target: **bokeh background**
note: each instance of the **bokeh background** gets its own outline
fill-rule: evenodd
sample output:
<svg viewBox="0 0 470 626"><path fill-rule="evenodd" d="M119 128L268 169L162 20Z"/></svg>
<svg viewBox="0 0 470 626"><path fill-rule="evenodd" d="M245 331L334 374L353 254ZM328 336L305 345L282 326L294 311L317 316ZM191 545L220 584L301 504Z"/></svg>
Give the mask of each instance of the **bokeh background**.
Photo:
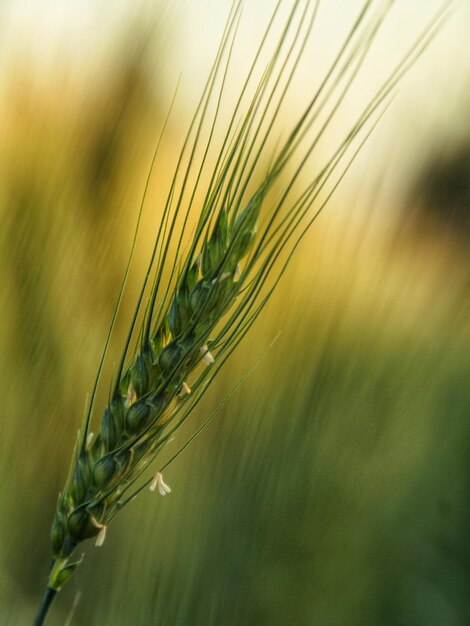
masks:
<svg viewBox="0 0 470 626"><path fill-rule="evenodd" d="M397 97L324 214L304 242L271 304L216 381L192 423L193 429L280 334L267 356L211 425L164 474L173 491L165 500L147 492L115 520L101 550L85 545L86 560L54 605L49 625L262 626L463 626L470 623L469 375L470 89L469 2L460 2L426 54L402 83ZM153 150L179 76L180 87L146 205L144 232L116 332L116 354L138 286L172 165L211 62L230 7L226 0L38 2L3 1L0 8L0 177L0 378L3 387L0 397L0 624L30 624L48 574L50 523L125 266L137 210ZM340 119L347 121L439 6L439 2L398 0ZM311 80L318 80L361 3L355 0L325 0L284 119L293 120L304 102ZM234 95L274 4L270 0L246 2L232 69Z"/></svg>

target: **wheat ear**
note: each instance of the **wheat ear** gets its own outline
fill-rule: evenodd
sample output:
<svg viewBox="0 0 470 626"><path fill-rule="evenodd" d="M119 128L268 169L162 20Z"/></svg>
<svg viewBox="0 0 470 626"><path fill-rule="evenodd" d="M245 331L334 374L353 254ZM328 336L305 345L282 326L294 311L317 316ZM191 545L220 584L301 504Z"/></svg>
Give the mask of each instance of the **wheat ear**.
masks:
<svg viewBox="0 0 470 626"><path fill-rule="evenodd" d="M276 7L234 109L215 162L207 173L209 157L228 73L241 7L238 1L233 5L215 61L180 154L155 240L155 244L110 395L95 436L91 432L92 414L98 385L109 341L108 337L92 395L78 436L68 477L60 495L51 531L53 565L35 625L41 626L54 597L82 561L70 561L79 543L95 537L95 545L102 546L112 518L147 486L163 495L171 492L160 470L147 477L143 474L196 407L206 389L266 305L298 245L339 184L379 117L396 84L429 44L445 16L445 10L436 15L356 119L349 132L310 178L311 182L295 195L295 186L358 74L391 4L367 0L328 71L286 139L278 147L263 175L259 174L276 121L317 16L319 2L295 0L269 62L254 89L251 84L281 3ZM295 162L277 199L273 199L272 188ZM202 206L195 207L194 198L208 176ZM210 103L216 104L203 142ZM306 149L303 141L312 127L316 130ZM190 232L191 215L197 217L194 232ZM111 326L111 333L122 296L122 289ZM250 88L254 94L246 107L245 100Z"/></svg>

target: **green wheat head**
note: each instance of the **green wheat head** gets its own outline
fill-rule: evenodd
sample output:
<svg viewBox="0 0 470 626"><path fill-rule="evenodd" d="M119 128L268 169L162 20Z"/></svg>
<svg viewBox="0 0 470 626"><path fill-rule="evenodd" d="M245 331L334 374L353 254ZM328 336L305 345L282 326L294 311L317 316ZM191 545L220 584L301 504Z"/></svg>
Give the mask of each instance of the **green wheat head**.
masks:
<svg viewBox="0 0 470 626"><path fill-rule="evenodd" d="M158 472L153 462L182 424L187 420L215 376L263 310L298 245L339 184L386 107L397 83L430 43L446 12L439 12L361 112L342 141L318 165L317 148L353 84L392 3L367 0L330 68L284 141L279 141L273 155L272 141L283 104L315 22L320 2L295 0L267 65L260 68L261 59L279 13L279 3L268 25L213 160L211 156L230 72L230 60L241 12L240 2L234 3L214 63L181 150L155 239L155 244L101 422L93 418L95 398L136 243L136 235L92 394L79 432L69 474L59 498L51 532L54 561L48 587L59 591L80 562L69 562L79 543L94 536L96 545L102 545L107 528L117 513L146 487L164 494L170 491L161 472L189 442L185 443ZM298 190L301 174L308 174L309 183ZM317 164L313 172L313 155Z"/></svg>

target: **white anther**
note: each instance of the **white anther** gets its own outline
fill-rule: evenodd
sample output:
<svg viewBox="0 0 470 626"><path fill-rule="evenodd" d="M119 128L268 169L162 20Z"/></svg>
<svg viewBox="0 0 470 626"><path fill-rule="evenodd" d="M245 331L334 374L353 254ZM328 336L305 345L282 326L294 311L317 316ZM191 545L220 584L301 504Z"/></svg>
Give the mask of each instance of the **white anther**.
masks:
<svg viewBox="0 0 470 626"><path fill-rule="evenodd" d="M89 448L93 440L94 434L95 433L92 432L88 433L86 441L86 446Z"/></svg>
<svg viewBox="0 0 470 626"><path fill-rule="evenodd" d="M215 359L214 358L210 352L207 345L205 343L200 349L200 351L203 357L203 361L206 365L210 365L214 363Z"/></svg>
<svg viewBox="0 0 470 626"><path fill-rule="evenodd" d="M236 273L237 276L240 277L242 273L241 266L238 264L237 264L235 273Z"/></svg>
<svg viewBox="0 0 470 626"><path fill-rule="evenodd" d="M105 540L107 528L107 526L99 522L93 517L91 517L91 521L92 523L99 531L95 541L95 546L100 548L103 544Z"/></svg>
<svg viewBox="0 0 470 626"><path fill-rule="evenodd" d="M166 494L171 492L171 489L163 480L162 474L158 471L151 483L149 487L150 491L154 492L157 487L160 495L165 496Z"/></svg>
<svg viewBox="0 0 470 626"><path fill-rule="evenodd" d="M182 387L183 391L188 395L191 393L191 389L190 388L185 381L184 383L183 381Z"/></svg>
<svg viewBox="0 0 470 626"><path fill-rule="evenodd" d="M123 396L125 409L126 408L128 408L137 400L137 396L135 391L132 386L131 384L128 388L128 390L127 394Z"/></svg>
<svg viewBox="0 0 470 626"><path fill-rule="evenodd" d="M227 279L229 276L230 278L230 273L228 272L223 272L218 278L214 278L212 281L213 284L218 283L220 283Z"/></svg>

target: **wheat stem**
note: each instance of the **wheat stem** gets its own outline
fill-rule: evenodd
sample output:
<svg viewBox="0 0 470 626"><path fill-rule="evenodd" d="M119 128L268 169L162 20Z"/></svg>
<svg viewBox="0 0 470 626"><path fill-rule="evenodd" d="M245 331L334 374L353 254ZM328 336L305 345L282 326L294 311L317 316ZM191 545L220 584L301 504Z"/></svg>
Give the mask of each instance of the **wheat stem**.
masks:
<svg viewBox="0 0 470 626"><path fill-rule="evenodd" d="M57 595L57 591L47 586L45 589L41 602L34 620L33 626L43 626L45 620L53 601Z"/></svg>

